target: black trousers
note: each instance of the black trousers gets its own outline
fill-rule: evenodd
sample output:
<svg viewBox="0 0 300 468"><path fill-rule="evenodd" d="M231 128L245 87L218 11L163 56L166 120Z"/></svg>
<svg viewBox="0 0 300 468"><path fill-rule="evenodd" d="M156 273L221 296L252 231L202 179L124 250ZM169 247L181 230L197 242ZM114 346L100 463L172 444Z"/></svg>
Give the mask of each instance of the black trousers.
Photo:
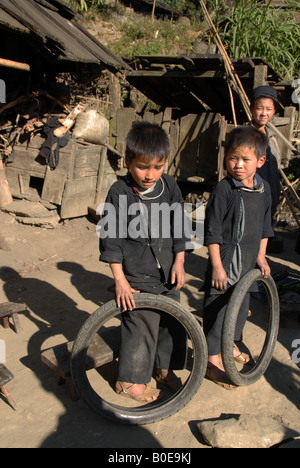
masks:
<svg viewBox="0 0 300 468"><path fill-rule="evenodd" d="M229 299L233 291L233 286L222 294L206 294L204 299L203 320L203 326L205 335L207 340L208 350L208 355L213 356L218 355L221 351L221 340L224 317ZM247 293L241 306L237 321L235 333L235 341L240 341L242 336L243 329L247 320L250 303L250 293Z"/></svg>
<svg viewBox="0 0 300 468"><path fill-rule="evenodd" d="M121 344L119 356L119 363L118 380L140 384L145 384L150 382L154 368L171 369L181 369L185 367L187 352L187 337L184 327L174 318L168 314L150 309L144 310L137 309L122 313L121 336ZM153 294L163 294L179 302L180 298L180 292L173 289L170 290L162 285L143 292L150 292Z"/></svg>

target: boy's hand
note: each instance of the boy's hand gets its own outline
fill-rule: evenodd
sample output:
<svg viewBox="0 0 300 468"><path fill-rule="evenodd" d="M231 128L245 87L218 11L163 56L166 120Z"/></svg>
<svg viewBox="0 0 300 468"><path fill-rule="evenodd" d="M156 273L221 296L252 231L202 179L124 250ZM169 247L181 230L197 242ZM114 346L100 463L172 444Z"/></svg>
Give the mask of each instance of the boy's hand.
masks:
<svg viewBox="0 0 300 468"><path fill-rule="evenodd" d="M177 255L171 271L171 284L173 285L177 282L175 290L179 290L184 286L185 282L185 276L184 261L185 253L183 252L178 254Z"/></svg>
<svg viewBox="0 0 300 468"><path fill-rule="evenodd" d="M261 240L260 248L256 262L258 267L261 271L262 274L264 278L268 278L271 274L271 270L266 259L266 252L267 248L268 240L269 239L265 238Z"/></svg>
<svg viewBox="0 0 300 468"><path fill-rule="evenodd" d="M271 272L270 266L269 265L264 255L262 256L258 256L257 261L257 265L261 272L264 278L268 278L270 276Z"/></svg>
<svg viewBox="0 0 300 468"><path fill-rule="evenodd" d="M221 264L219 267L213 267L212 272L212 287L218 290L225 290L227 289L228 281L227 275L225 270Z"/></svg>
<svg viewBox="0 0 300 468"><path fill-rule="evenodd" d="M211 261L212 267L212 271L211 286L218 290L227 290L228 280L227 275L222 263L220 253L220 244L209 244L208 247L209 256Z"/></svg>
<svg viewBox="0 0 300 468"><path fill-rule="evenodd" d="M136 307L135 302L133 297L133 293L139 293L140 291L133 290L125 277L121 263L109 263L114 277L115 283L116 298L117 306L123 308L123 310L132 310Z"/></svg>
<svg viewBox="0 0 300 468"><path fill-rule="evenodd" d="M125 278L124 280L118 281L115 282L116 299L117 305L118 307L122 307L123 310L133 310L136 306L135 307L135 302L133 297L133 293L139 293L139 291L133 289Z"/></svg>

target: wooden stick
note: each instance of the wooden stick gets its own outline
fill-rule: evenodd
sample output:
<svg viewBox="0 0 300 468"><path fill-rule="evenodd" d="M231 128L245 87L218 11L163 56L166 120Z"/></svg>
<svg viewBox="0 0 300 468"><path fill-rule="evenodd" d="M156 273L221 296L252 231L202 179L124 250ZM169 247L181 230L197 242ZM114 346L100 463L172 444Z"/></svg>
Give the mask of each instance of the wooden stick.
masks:
<svg viewBox="0 0 300 468"><path fill-rule="evenodd" d="M11 68L20 70L30 72L30 65L27 64L0 58L0 66L8 68Z"/></svg>
<svg viewBox="0 0 300 468"><path fill-rule="evenodd" d="M74 124L76 118L79 113L84 111L88 106L88 105L80 103L79 104L74 107L74 108L69 114L64 121L61 127L56 128L53 133L56 137L60 138L66 134Z"/></svg>
<svg viewBox="0 0 300 468"><path fill-rule="evenodd" d="M250 102L245 92L241 82L235 70L232 62L224 46L222 41L212 20L210 16L203 0L199 0L201 5L207 22L214 37L218 46L224 61L225 68L229 76L231 77L234 88L240 98L245 111L250 122L252 119L250 108Z"/></svg>
<svg viewBox="0 0 300 468"><path fill-rule="evenodd" d="M288 147L288 148L292 150L292 151L295 155L299 155L300 154L296 148L296 147L292 145L292 144L277 128L272 122L269 122L267 125L269 128L273 130L276 134Z"/></svg>
<svg viewBox="0 0 300 468"><path fill-rule="evenodd" d="M225 67L228 73L232 80L234 87L235 91L239 94L245 111L250 121L252 120L252 116L250 108L250 102L245 92L241 82L238 76L235 71L234 67L230 58L228 55L226 50L219 35L211 18L207 10L203 0L200 0L201 5L204 12L205 17L209 25L214 36L221 53L224 60ZM276 127L270 122L267 124L269 128L271 128L294 153L299 155L299 153L296 149ZM297 202L297 206L300 207L300 200L296 192L290 183L285 174L278 164L278 169L281 176L285 183Z"/></svg>
<svg viewBox="0 0 300 468"><path fill-rule="evenodd" d="M294 197L296 201L298 207L300 210L300 199L297 193L292 184L291 184L283 170L279 167L279 171L284 181L287 186L287 187L291 193Z"/></svg>
<svg viewBox="0 0 300 468"><path fill-rule="evenodd" d="M0 208L12 203L12 198L9 186L7 181L3 164L1 157L0 158Z"/></svg>
<svg viewBox="0 0 300 468"><path fill-rule="evenodd" d="M234 123L234 126L237 127L237 122L235 109L233 95L231 87L229 83L227 83L228 85L229 92L231 104L232 111Z"/></svg>
<svg viewBox="0 0 300 468"><path fill-rule="evenodd" d="M17 410L17 406L10 394L7 390L5 386L2 386L0 389L0 390L3 394L7 400L9 404L15 411Z"/></svg>
<svg viewBox="0 0 300 468"><path fill-rule="evenodd" d="M294 208L282 184L283 183L280 183L283 194L286 199L289 206L297 223L299 228L300 228L300 221L295 209Z"/></svg>

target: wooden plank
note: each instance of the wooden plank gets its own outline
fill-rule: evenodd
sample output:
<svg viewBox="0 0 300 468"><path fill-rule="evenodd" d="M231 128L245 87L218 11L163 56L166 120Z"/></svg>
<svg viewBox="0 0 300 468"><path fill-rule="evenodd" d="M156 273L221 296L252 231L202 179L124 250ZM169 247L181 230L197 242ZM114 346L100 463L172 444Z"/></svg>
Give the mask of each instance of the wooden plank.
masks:
<svg viewBox="0 0 300 468"><path fill-rule="evenodd" d="M103 188L104 176L105 172L105 168L107 160L107 149L103 146L100 150L98 171L97 178L96 192L95 195L94 203L96 206L100 203L105 201L107 194L107 190L102 190Z"/></svg>
<svg viewBox="0 0 300 468"><path fill-rule="evenodd" d="M57 169L53 171L48 167L46 172L41 199L55 204L60 205L62 201L63 193L66 181L66 174Z"/></svg>
<svg viewBox="0 0 300 468"><path fill-rule="evenodd" d="M97 368L112 361L116 358L119 349L120 341L120 331L119 327L111 327L101 332L101 337L97 334L92 341L87 352L86 359L86 370ZM41 357L42 362L57 373L61 378L66 379L71 376L70 363L70 357L73 346L73 342L68 342L43 351L42 350Z"/></svg>
<svg viewBox="0 0 300 468"><path fill-rule="evenodd" d="M74 164L74 171L73 178L77 179L78 178L89 176L97 175L99 166L100 159L100 155L102 150L102 146L98 145L94 145L89 147L85 147L84 149L78 148L76 152Z"/></svg>
<svg viewBox="0 0 300 468"><path fill-rule="evenodd" d="M295 124L296 112L296 108L294 107L286 107L284 111L284 117L289 119L289 120L288 124L284 127L282 132L286 138L289 142L292 142L293 136L293 132ZM287 165L292 156L292 152L290 148L287 147L287 146L281 139L277 138L277 139L280 149L281 162L285 165Z"/></svg>
<svg viewBox="0 0 300 468"><path fill-rule="evenodd" d="M116 148L119 153L125 154L126 140L127 135L131 127L133 122L136 118L135 110L131 108L120 108L117 112L117 116L116 131L117 135L116 139L117 143Z"/></svg>
<svg viewBox="0 0 300 468"><path fill-rule="evenodd" d="M6 176L5 171L2 160L2 157L0 160L0 207L3 207L11 203L12 203L12 197L9 186Z"/></svg>
<svg viewBox="0 0 300 468"><path fill-rule="evenodd" d="M220 122L220 130L218 144L218 181L220 181L225 177L226 173L226 171L224 165L224 161L225 151L224 144L226 136L228 129L228 124L224 117L223 116Z"/></svg>
<svg viewBox="0 0 300 468"><path fill-rule="evenodd" d="M179 158L178 148L179 132L179 124L178 120L171 124L170 129L170 154L168 162L168 174L176 178L177 177L177 173Z"/></svg>
<svg viewBox="0 0 300 468"><path fill-rule="evenodd" d="M254 83L253 88L255 88L259 86L265 85L267 84L268 66L264 64L259 64L255 66L254 77Z"/></svg>
<svg viewBox="0 0 300 468"><path fill-rule="evenodd" d="M219 152L219 146L220 132L221 128L220 123L222 118L220 114L208 113L203 114L203 118L201 128L201 135L199 135L199 144L198 151L199 149L198 158L198 175L201 176L205 175L206 176L216 178L219 167L218 168Z"/></svg>
<svg viewBox="0 0 300 468"><path fill-rule="evenodd" d="M66 183L61 205L61 212L60 214L62 219L74 218L75 217L84 216L88 214L88 207L94 204L95 195L96 191L97 180L97 176L93 177L87 177L79 179L69 180Z"/></svg>
<svg viewBox="0 0 300 468"><path fill-rule="evenodd" d="M44 165L37 161L39 153L38 149L31 148L27 149L21 146L16 145L13 150L12 156L13 162L9 164L13 168L17 168L22 170L20 171L24 171L39 175L44 177L47 168L47 164Z"/></svg>
<svg viewBox="0 0 300 468"><path fill-rule="evenodd" d="M15 313L22 312L27 310L26 304L7 302L0 304L0 317L11 315Z"/></svg>
<svg viewBox="0 0 300 468"><path fill-rule="evenodd" d="M0 387L4 386L9 382L14 379L14 376L4 364L0 364Z"/></svg>
<svg viewBox="0 0 300 468"><path fill-rule="evenodd" d="M185 180L190 177L197 175L198 158L199 136L203 122L203 115L190 114L183 117L180 120L179 153L180 157L178 167L177 175L181 180Z"/></svg>

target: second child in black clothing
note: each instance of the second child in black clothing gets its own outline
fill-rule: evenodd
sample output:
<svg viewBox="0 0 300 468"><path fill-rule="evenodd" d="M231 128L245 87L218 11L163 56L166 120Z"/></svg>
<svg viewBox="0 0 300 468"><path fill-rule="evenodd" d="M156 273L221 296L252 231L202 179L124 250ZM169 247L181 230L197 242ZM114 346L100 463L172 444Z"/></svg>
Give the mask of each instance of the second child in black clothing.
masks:
<svg viewBox="0 0 300 468"><path fill-rule="evenodd" d="M228 176L218 183L207 204L205 224L205 244L208 248L209 256L209 262L205 282L204 317L204 331L207 339L209 356L207 374L213 381L229 390L236 388L228 381L220 361L222 324L228 301L235 285L244 274L257 266L265 277L270 276L270 268L265 257L268 238L274 236L271 224L271 210L272 202L269 183L261 179L256 172L258 168L262 167L266 160L267 140L264 134L255 128L247 126L235 128L227 137L225 148L225 159ZM240 311L237 323L235 340L239 342L248 314L250 297L249 293L245 299ZM233 352L236 360L245 364L249 357L235 348Z"/></svg>
<svg viewBox="0 0 300 468"><path fill-rule="evenodd" d="M122 178L111 187L106 201L107 213L111 207L116 217L111 224L111 232L106 235L100 233L101 260L109 263L114 277L117 305L127 311L122 313L121 338L118 377L116 384L117 393L141 402L153 402L160 396L159 390L148 385L155 367L156 380L177 390L178 380L172 370L184 368L187 348L185 329L174 319L150 310L135 310L134 293L141 292L167 295L175 300L179 301L180 290L185 282L185 272L184 267L186 243L183 226L177 226L178 230L175 236L174 207L177 211L177 220L183 220L182 197L180 190L173 178L163 173L165 162L170 150L168 137L162 128L156 125L141 121L135 122L127 137L126 146L126 163L128 170L128 176ZM163 206L165 215L160 214L154 223L155 216ZM110 222L108 217L108 230Z"/></svg>

